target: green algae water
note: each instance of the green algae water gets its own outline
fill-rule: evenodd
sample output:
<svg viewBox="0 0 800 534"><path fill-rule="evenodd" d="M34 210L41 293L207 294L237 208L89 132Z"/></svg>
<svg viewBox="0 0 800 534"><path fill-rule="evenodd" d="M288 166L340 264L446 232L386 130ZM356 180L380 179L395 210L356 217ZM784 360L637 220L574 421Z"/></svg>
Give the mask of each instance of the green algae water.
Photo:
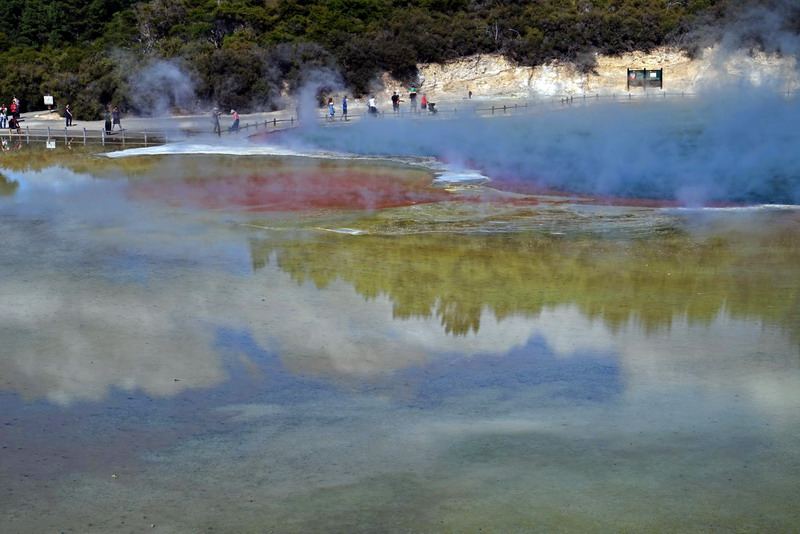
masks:
<svg viewBox="0 0 800 534"><path fill-rule="evenodd" d="M147 154L116 158L30 150L0 163L0 532L238 532L790 532L800 521L800 209L791 206L689 209L597 205L584 199L501 192L485 182L437 184L429 168L405 163L250 154Z"/></svg>

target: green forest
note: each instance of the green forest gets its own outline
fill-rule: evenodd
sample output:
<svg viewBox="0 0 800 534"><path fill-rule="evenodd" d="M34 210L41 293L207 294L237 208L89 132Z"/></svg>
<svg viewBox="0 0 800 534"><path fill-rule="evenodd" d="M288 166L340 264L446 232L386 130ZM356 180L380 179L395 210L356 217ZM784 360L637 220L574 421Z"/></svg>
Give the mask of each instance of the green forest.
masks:
<svg viewBox="0 0 800 534"><path fill-rule="evenodd" d="M281 96L315 81L322 90L340 87L357 96L366 92L375 75L388 71L400 80L414 80L417 63L438 62L479 53L500 53L521 64L532 66L554 60L569 60L590 71L595 53L612 55L666 45L677 46L692 53L707 39L721 38L710 28L721 28L750 9L780 9L781 31L800 34L800 4L787 0L758 1L720 0L200 0L54 0L0 0L6 23L0 33L0 50L4 75L0 80L0 99L7 105L15 95L24 111L45 109L43 95L53 95L58 108L67 103L84 119L97 118L107 104L147 117L160 105L194 111L216 105L244 110L277 110L283 103ZM768 48L772 46L754 32L740 32L741 46Z"/></svg>

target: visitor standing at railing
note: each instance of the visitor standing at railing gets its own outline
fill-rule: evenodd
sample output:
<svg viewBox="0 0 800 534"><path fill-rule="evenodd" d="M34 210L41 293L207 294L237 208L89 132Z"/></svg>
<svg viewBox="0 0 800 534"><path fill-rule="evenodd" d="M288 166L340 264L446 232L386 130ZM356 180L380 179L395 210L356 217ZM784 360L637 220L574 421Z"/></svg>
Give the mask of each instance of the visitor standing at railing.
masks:
<svg viewBox="0 0 800 534"><path fill-rule="evenodd" d="M13 117L13 114L9 120L8 127L10 132L16 131L17 134L21 133L20 127L18 119L14 116Z"/></svg>
<svg viewBox="0 0 800 534"><path fill-rule="evenodd" d="M0 105L0 128L6 128L7 126L7 115L8 111L5 105Z"/></svg>

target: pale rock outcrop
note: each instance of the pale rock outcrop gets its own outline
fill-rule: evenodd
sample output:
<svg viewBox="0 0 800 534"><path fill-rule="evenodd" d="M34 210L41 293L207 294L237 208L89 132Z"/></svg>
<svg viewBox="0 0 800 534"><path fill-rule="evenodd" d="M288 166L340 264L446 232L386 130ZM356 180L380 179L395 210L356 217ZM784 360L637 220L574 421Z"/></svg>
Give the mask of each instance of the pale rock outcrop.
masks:
<svg viewBox="0 0 800 534"><path fill-rule="evenodd" d="M800 87L800 76L797 58L793 56L779 56L739 51L731 53L712 47L695 60L677 49L661 48L648 53L634 52L619 56L596 56L596 69L589 72L580 72L572 63L554 62L534 67L518 66L499 54L485 54L463 58L442 64L419 64L417 85L419 92L426 93L431 100L452 100L468 98L470 90L473 98L519 98L573 96L589 94L606 95L645 91L643 88L628 88L626 82L627 69L663 69L663 91L668 93L695 92L704 88L744 83L785 91L797 91ZM379 97L386 98L394 91L407 96L408 86L384 74L379 83ZM649 87L647 91L662 91Z"/></svg>

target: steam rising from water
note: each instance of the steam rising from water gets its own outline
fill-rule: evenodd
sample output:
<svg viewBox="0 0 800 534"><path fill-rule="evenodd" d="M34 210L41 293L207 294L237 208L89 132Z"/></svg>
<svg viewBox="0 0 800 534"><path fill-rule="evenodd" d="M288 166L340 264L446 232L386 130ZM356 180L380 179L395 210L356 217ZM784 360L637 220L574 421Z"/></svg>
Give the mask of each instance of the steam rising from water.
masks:
<svg viewBox="0 0 800 534"><path fill-rule="evenodd" d="M131 80L130 97L131 102L137 109L140 114L146 116L159 116L168 115L172 108L192 109L194 104L195 92L194 82L181 66L173 61L155 61L137 73Z"/></svg>
<svg viewBox="0 0 800 534"><path fill-rule="evenodd" d="M723 25L703 25L687 37L702 46L710 46L717 43L719 50L726 54L736 53L754 48L769 54L778 54L787 56L800 54L800 5L794 0L770 0L732 3L727 14L727 19Z"/></svg>
<svg viewBox="0 0 800 534"><path fill-rule="evenodd" d="M526 188L555 189L594 195L676 200L693 207L712 202L799 204L800 196L800 100L775 93L739 88L697 100L620 100L580 107L550 109L509 117L448 119L441 114L428 120L364 120L346 127L340 126L293 131L278 138L279 143L297 149L323 149L365 155L423 155L446 159L456 166L477 167L493 178L509 179Z"/></svg>

